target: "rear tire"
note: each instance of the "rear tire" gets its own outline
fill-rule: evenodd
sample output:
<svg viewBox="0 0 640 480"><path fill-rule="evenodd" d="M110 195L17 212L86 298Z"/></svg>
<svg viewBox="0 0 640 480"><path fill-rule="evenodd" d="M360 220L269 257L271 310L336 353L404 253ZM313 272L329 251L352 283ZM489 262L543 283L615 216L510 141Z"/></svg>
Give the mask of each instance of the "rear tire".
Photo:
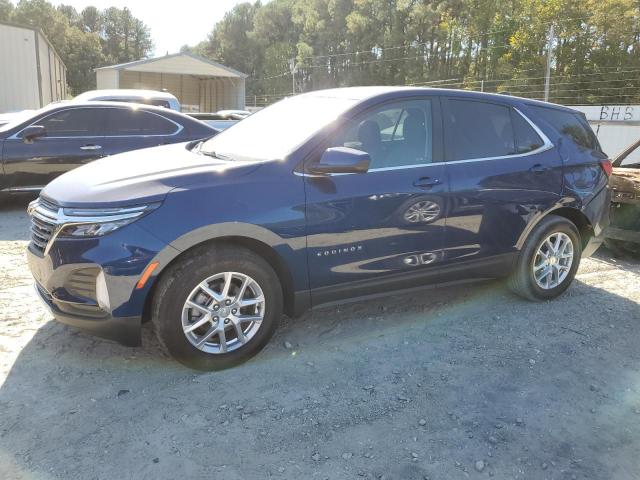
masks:
<svg viewBox="0 0 640 480"><path fill-rule="evenodd" d="M243 363L255 355L266 345L273 334L282 315L283 303L281 286L278 277L271 266L260 256L248 249L229 246L209 245L197 247L163 272L154 296L152 306L152 322L161 346L174 358L188 367L205 371L225 369Z"/></svg>
<svg viewBox="0 0 640 480"><path fill-rule="evenodd" d="M515 269L508 280L509 288L515 293L531 301L550 300L559 296L569 287L574 278L580 263L582 251L582 241L578 230L572 222L563 217L551 215L540 221L529 235L519 255ZM553 249L557 241L559 253L555 254Z"/></svg>

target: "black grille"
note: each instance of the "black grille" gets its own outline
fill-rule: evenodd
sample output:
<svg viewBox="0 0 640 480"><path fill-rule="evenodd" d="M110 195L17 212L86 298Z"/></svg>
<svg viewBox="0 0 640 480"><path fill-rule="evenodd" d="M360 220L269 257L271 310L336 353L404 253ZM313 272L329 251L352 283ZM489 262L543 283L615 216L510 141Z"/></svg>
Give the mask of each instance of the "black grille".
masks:
<svg viewBox="0 0 640 480"><path fill-rule="evenodd" d="M49 241L55 230L56 226L55 220L58 212L58 207L47 201L40 198L37 203L31 214L31 241L34 248L43 253Z"/></svg>

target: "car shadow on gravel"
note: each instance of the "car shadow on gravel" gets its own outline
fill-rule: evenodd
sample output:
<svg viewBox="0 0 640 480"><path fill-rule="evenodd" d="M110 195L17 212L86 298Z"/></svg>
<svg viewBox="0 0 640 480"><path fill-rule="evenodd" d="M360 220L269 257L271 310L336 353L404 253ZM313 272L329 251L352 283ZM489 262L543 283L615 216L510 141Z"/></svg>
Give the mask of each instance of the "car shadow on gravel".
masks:
<svg viewBox="0 0 640 480"><path fill-rule="evenodd" d="M603 247L597 251L593 258L612 267L633 271L637 271L640 264L640 256L631 254L619 256L605 247Z"/></svg>
<svg viewBox="0 0 640 480"><path fill-rule="evenodd" d="M223 372L201 373L190 371L161 355L150 328L144 328L145 347L133 349L102 341L51 321L41 327L17 357L0 391L0 478L212 478L239 479L288 478L455 479L491 475L495 478L637 478L640 446L640 308L637 302L578 281L557 301L533 304L510 295L500 282L441 289L317 310L296 320L285 320L267 348L249 363Z"/></svg>

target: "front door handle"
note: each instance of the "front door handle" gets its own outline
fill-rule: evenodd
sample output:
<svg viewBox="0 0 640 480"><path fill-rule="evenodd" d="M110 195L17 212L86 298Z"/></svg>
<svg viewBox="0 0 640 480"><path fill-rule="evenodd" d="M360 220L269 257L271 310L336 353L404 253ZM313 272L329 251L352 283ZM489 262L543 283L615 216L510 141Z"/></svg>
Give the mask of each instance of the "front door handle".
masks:
<svg viewBox="0 0 640 480"><path fill-rule="evenodd" d="M99 150L103 147L99 145L88 144L90 145L85 145L81 147L80 148L80 149L86 151Z"/></svg>
<svg viewBox="0 0 640 480"><path fill-rule="evenodd" d="M535 165L529 169L531 173L540 174L544 173L549 170L549 168L541 164L537 164Z"/></svg>
<svg viewBox="0 0 640 480"><path fill-rule="evenodd" d="M437 185L441 183L439 179L430 177L423 177L413 182L415 183L412 184L416 187L426 189L430 188Z"/></svg>

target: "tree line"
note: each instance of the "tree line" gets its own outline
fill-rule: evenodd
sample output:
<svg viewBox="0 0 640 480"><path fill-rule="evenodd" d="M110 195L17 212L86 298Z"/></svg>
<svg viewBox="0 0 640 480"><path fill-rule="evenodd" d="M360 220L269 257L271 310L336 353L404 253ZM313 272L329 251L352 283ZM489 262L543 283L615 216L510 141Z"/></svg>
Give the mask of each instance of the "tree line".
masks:
<svg viewBox="0 0 640 480"><path fill-rule="evenodd" d="M640 99L640 0L273 0L267 3L242 3L232 9L216 24L205 41L182 49L213 59L250 75L247 84L247 98L250 103L255 94L258 103L268 103L291 92L338 86L382 84L438 86L509 93L543 99L548 54L551 50L551 73L550 100L566 104L589 103L638 103ZM293 62L295 87L292 85L291 58ZM549 41L552 26L555 34Z"/></svg>
<svg viewBox="0 0 640 480"><path fill-rule="evenodd" d="M8 0L0 0L0 21L32 26L40 28L45 34L61 57L67 68L67 80L73 95L95 88L96 78L93 69L97 67L136 60L147 57L154 48L149 29L140 19L134 17L128 8L119 9L114 7L100 10L93 6L88 6L79 13L74 7L62 4L57 7L45 0L21 0L15 5Z"/></svg>
<svg viewBox="0 0 640 480"><path fill-rule="evenodd" d="M509 93L543 99L548 53L551 52L550 100L566 104L589 103L640 103L640 0L272 0L267 3L241 3L228 12L213 28L207 39L194 46L184 46L183 50L204 56L249 74L247 85L247 102L268 103L292 92L340 86L380 84L435 86ZM69 5L54 6L46 0L0 0L0 20L40 27L66 63L69 85L74 95L95 87L95 67L146 58L154 50L149 28L128 9L88 7L79 12ZM548 42L552 26L555 34Z"/></svg>

